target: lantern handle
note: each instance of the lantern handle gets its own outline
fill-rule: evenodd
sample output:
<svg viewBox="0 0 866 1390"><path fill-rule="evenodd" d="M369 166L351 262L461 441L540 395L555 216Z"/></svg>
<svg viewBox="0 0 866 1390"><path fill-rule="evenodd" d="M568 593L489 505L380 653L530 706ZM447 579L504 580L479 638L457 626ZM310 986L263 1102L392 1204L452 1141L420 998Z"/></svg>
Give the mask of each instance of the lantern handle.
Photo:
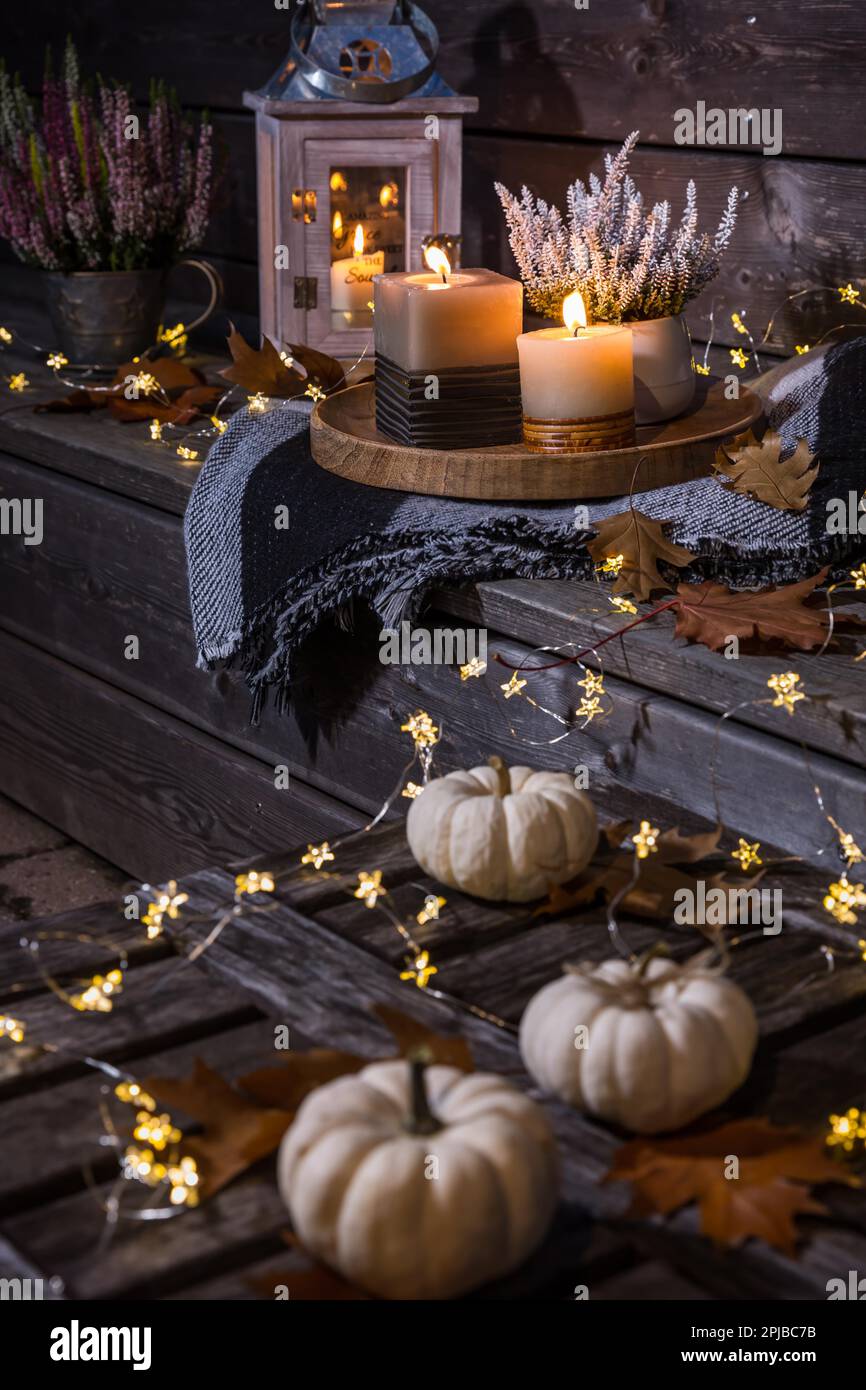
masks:
<svg viewBox="0 0 866 1390"><path fill-rule="evenodd" d="M411 0L399 0L401 22L409 24L428 60L425 65L411 76L394 82L363 82L321 70L310 60L302 45L310 36L303 28L309 11L319 12L314 0L309 6L303 4L295 10L290 27L290 59L296 66L303 80L321 95L341 100L373 104L384 104L397 101L423 86L433 73L438 55L439 39L435 26L423 10Z"/></svg>

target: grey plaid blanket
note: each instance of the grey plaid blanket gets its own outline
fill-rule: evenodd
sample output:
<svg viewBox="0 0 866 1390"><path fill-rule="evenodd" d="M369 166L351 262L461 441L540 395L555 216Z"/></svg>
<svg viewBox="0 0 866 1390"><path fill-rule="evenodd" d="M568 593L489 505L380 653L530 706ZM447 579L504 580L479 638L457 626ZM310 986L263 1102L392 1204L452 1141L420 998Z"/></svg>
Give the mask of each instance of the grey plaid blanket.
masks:
<svg viewBox="0 0 866 1390"><path fill-rule="evenodd" d="M321 470L311 458L308 440L308 404L289 402L261 416L241 411L213 446L192 491L185 520L191 602L199 667L224 663L242 666L252 694L252 719L257 720L269 687L281 708L290 696L293 658L318 625L340 618L359 600L369 605L387 628L416 618L429 592L440 585L497 578L580 578L591 572L591 561L581 542L592 535L592 522L620 511L625 498L588 506L589 530L576 526L573 504L453 501L366 487ZM866 482L866 337L816 351L769 374L762 386L768 417L790 448L802 436L820 457L821 468L805 512L783 512L732 492L713 477L636 495L635 504L647 516L671 521L670 536L698 555L685 578L716 578L738 589L797 581L826 565L839 566L866 552L866 535L827 532L827 501L862 493Z"/></svg>

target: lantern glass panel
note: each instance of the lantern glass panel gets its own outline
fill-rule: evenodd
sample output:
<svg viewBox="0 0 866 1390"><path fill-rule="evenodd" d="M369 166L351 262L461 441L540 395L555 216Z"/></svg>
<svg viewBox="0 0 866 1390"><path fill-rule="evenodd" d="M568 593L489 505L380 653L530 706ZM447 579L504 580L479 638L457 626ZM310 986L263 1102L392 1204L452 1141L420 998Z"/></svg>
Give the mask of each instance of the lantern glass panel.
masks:
<svg viewBox="0 0 866 1390"><path fill-rule="evenodd" d="M406 244L406 214L407 170L403 165L351 165L331 166L329 175L330 225L331 327L337 331L372 327L372 278L376 274L407 269Z"/></svg>

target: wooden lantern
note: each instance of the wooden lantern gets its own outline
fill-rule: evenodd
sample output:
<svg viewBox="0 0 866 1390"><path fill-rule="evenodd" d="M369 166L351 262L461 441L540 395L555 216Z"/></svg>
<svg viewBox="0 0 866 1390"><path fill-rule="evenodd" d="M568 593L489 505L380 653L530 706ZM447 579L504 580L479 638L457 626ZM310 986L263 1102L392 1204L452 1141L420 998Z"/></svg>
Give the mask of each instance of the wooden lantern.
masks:
<svg viewBox="0 0 866 1390"><path fill-rule="evenodd" d="M244 103L256 111L261 329L278 346L303 342L342 358L354 358L371 346L373 274L423 268L422 243L430 237L449 245L452 258L460 235L463 113L477 110L477 99L457 96L434 71L439 39L429 18L410 0L302 0L291 20L289 56L268 84L258 92L244 94Z"/></svg>

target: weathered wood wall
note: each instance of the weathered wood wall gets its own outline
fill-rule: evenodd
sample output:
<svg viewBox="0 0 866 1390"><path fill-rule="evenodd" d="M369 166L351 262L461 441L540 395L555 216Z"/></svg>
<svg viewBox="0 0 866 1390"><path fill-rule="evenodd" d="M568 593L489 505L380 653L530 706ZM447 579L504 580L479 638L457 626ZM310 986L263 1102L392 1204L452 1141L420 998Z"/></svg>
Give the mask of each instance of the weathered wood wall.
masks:
<svg viewBox="0 0 866 1390"><path fill-rule="evenodd" d="M789 295L814 284L831 286L831 295L806 296L777 319L773 339L789 353L795 342L812 342L833 323L860 320L863 311L840 305L835 287L866 272L863 227L866 216L866 134L860 96L866 71L866 9L861 0L729 0L722 6L709 0L591 0L585 11L564 0L424 0L442 36L440 71L457 89L479 95L480 110L467 127L464 224L467 261L509 269L511 262L492 182L528 183L543 195L558 200L569 180L599 167L602 154L636 127L642 134L635 170L650 197L669 196L678 204L687 177L695 178L703 217L713 223L733 182L748 194L725 273L694 308L692 329L702 336L714 301L718 340L741 343L730 324L730 311L743 311L757 336ZM68 27L78 43L84 65L129 81L142 96L152 75L174 81L185 104L214 112L231 164L223 205L211 228L206 249L225 272L229 305L251 313L256 309L256 210L251 117L241 109L242 89L258 86L271 74L287 50L288 13L264 2L244 9L228 0L151 0L144 11L108 0L87 0L85 10L61 15L50 0L33 0L7 17L2 45L8 63L37 85L45 40L61 41ZM767 108L783 112L783 153L770 159L751 149L681 149L674 144L674 111L701 100L711 106Z"/></svg>

